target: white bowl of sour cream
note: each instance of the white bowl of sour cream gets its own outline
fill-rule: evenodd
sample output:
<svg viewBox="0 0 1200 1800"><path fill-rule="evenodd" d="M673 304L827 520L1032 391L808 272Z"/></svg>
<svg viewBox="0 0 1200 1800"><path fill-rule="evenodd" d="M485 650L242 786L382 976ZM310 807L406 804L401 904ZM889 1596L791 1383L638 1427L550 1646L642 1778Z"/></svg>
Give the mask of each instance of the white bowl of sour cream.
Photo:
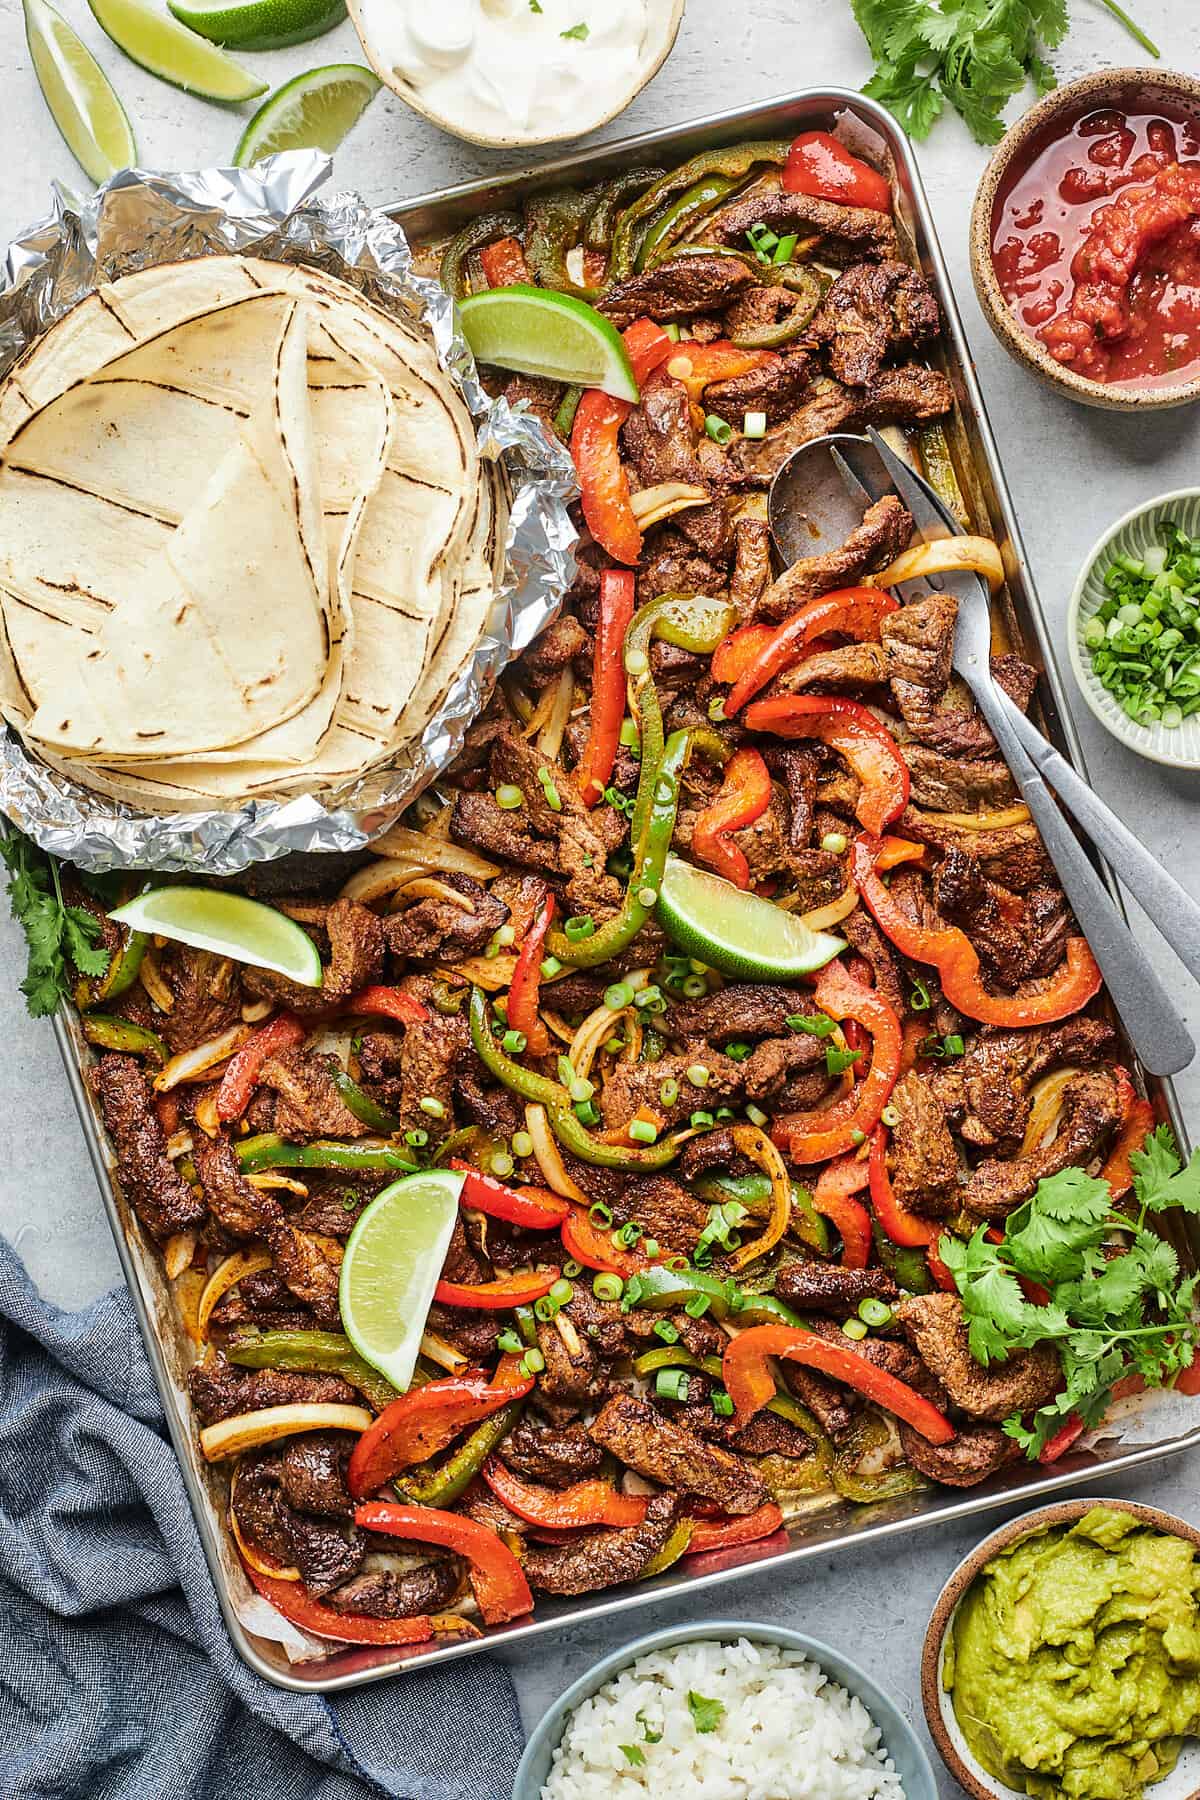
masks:
<svg viewBox="0 0 1200 1800"><path fill-rule="evenodd" d="M348 8L369 63L385 84L416 111L446 131L474 143L494 147L534 146L585 135L620 114L654 76L673 46L684 12L685 0L348 0Z"/></svg>

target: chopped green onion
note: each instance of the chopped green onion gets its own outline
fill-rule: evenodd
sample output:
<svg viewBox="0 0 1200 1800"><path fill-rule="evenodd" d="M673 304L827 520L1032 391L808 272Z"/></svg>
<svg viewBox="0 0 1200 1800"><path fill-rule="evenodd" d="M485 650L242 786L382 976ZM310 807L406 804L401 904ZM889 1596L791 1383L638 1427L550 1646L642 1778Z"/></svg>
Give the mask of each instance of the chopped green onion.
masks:
<svg viewBox="0 0 1200 1800"><path fill-rule="evenodd" d="M631 1220L622 1224L613 1234L614 1242L621 1248L632 1248L637 1244L643 1235L643 1228L638 1222Z"/></svg>
<svg viewBox="0 0 1200 1800"><path fill-rule="evenodd" d="M683 1402L687 1400L690 1389L690 1377L687 1369L665 1368L657 1372L655 1385L657 1397Z"/></svg>
<svg viewBox="0 0 1200 1800"><path fill-rule="evenodd" d="M850 1132L851 1143L855 1146L860 1146L866 1142L866 1134L862 1129L855 1127Z"/></svg>
<svg viewBox="0 0 1200 1800"><path fill-rule="evenodd" d="M514 1168L514 1162L512 1156L506 1152L494 1152L489 1159L489 1170L496 1177L503 1179L511 1175Z"/></svg>
<svg viewBox="0 0 1200 1800"><path fill-rule="evenodd" d="M746 1116L753 1124L761 1129L768 1125L768 1115L754 1103L748 1103L745 1108Z"/></svg>
<svg viewBox="0 0 1200 1800"><path fill-rule="evenodd" d="M610 1271L595 1274L592 1285L594 1296L602 1301L613 1302L621 1299L624 1285L620 1276Z"/></svg>
<svg viewBox="0 0 1200 1800"><path fill-rule="evenodd" d="M695 1320L702 1318L708 1311L711 1303L710 1298L707 1294L697 1293L686 1302L683 1309L686 1315Z"/></svg>
<svg viewBox="0 0 1200 1800"><path fill-rule="evenodd" d="M743 434L746 439L757 440L765 437L767 428L767 413L759 409L745 412L743 423Z"/></svg>
<svg viewBox="0 0 1200 1800"><path fill-rule="evenodd" d="M536 1375L544 1371L546 1365L544 1356L540 1349L532 1347L525 1351L521 1364L521 1368L526 1375Z"/></svg>
<svg viewBox="0 0 1200 1800"><path fill-rule="evenodd" d="M676 1103L679 1097L679 1085L675 1079L669 1078L661 1083L659 1095L660 1103L665 1107L670 1108Z"/></svg>
<svg viewBox="0 0 1200 1800"><path fill-rule="evenodd" d="M707 992L707 982L703 976L690 975L681 983L681 991L685 998L702 998Z"/></svg>
<svg viewBox="0 0 1200 1800"><path fill-rule="evenodd" d="M419 1106L427 1115L439 1120L445 1118L446 1108L442 1101L432 1096L423 1096L419 1101Z"/></svg>
<svg viewBox="0 0 1200 1800"><path fill-rule="evenodd" d="M640 733L638 725L634 719L627 716L622 721L619 734L619 741L622 746L633 751L640 751Z"/></svg>
<svg viewBox="0 0 1200 1800"><path fill-rule="evenodd" d="M849 1049L840 1049L827 1044L825 1052L826 1071L831 1076L837 1076L852 1066L862 1056L860 1051Z"/></svg>
<svg viewBox="0 0 1200 1800"><path fill-rule="evenodd" d="M726 717L724 697L718 697L709 701L707 711L710 721L717 723L724 722Z"/></svg>
<svg viewBox="0 0 1200 1800"><path fill-rule="evenodd" d="M635 1142L646 1144L653 1144L657 1138L657 1132L655 1127L649 1120L633 1119L629 1125L628 1130L629 1137Z"/></svg>
<svg viewBox="0 0 1200 1800"><path fill-rule="evenodd" d="M570 942L581 942L592 936L595 931L595 919L589 915L577 915L567 919L564 926L565 934Z"/></svg>
<svg viewBox="0 0 1200 1800"><path fill-rule="evenodd" d="M538 1298L534 1303L533 1308L535 1317L543 1322L552 1322L561 1308L558 1302L546 1295Z"/></svg>
<svg viewBox="0 0 1200 1800"><path fill-rule="evenodd" d="M649 664L646 653L640 650L626 650L624 661L627 673L634 676L639 676L648 672Z"/></svg>
<svg viewBox="0 0 1200 1800"><path fill-rule="evenodd" d="M532 1155L534 1146L531 1135L524 1131L518 1131L512 1136L512 1152L517 1158L524 1159Z"/></svg>
<svg viewBox="0 0 1200 1800"><path fill-rule="evenodd" d="M576 1103L573 1109L579 1121L590 1128L600 1124L602 1115L592 1099L582 1103Z"/></svg>
<svg viewBox="0 0 1200 1800"><path fill-rule="evenodd" d="M715 1122L713 1114L706 1110L697 1110L691 1114L690 1121L691 1128L698 1130L711 1129Z"/></svg>
<svg viewBox="0 0 1200 1800"><path fill-rule="evenodd" d="M730 1042L725 1047L725 1054L735 1061L745 1060L751 1053L751 1047L748 1043L741 1041Z"/></svg>
<svg viewBox="0 0 1200 1800"><path fill-rule="evenodd" d="M868 1327L861 1319L851 1318L845 1321L841 1328L844 1335L856 1341L860 1341L866 1337L868 1332Z"/></svg>
<svg viewBox="0 0 1200 1800"><path fill-rule="evenodd" d="M617 982L607 988L604 994L604 1005L612 1011L620 1011L632 1004L634 997L634 990L631 985L625 982Z"/></svg>
<svg viewBox="0 0 1200 1800"><path fill-rule="evenodd" d="M735 1410L733 1399L724 1389L716 1389L711 1396L711 1403L714 1413L721 1417L733 1417Z"/></svg>
<svg viewBox="0 0 1200 1800"><path fill-rule="evenodd" d="M639 904L648 910L654 907L658 897L657 890L650 886L644 886L638 890L637 897Z"/></svg>
<svg viewBox="0 0 1200 1800"><path fill-rule="evenodd" d="M657 1239L652 1238L647 1238L643 1241L642 1248L643 1252L648 1258L653 1259L659 1255L660 1250L660 1246Z"/></svg>
<svg viewBox="0 0 1200 1800"><path fill-rule="evenodd" d="M653 1327L653 1334L667 1344L673 1344L679 1341L679 1329L669 1319L657 1320Z"/></svg>
<svg viewBox="0 0 1200 1800"><path fill-rule="evenodd" d="M930 991L924 981L919 977L914 979L913 986L909 999L909 1006L912 1011L916 1012L928 1010L932 1002Z"/></svg>
<svg viewBox="0 0 1200 1800"><path fill-rule="evenodd" d="M583 1266L574 1259L568 1259L562 1265L564 1278L573 1279L579 1277L583 1272Z"/></svg>
<svg viewBox="0 0 1200 1800"><path fill-rule="evenodd" d="M423 1148L429 1143L429 1135L427 1131L418 1128L406 1131L403 1138L407 1146L414 1148Z"/></svg>
<svg viewBox="0 0 1200 1800"><path fill-rule="evenodd" d="M558 812L562 810L562 802L556 785L548 769L539 768L537 772L538 779L542 786L545 800L552 811Z"/></svg>
<svg viewBox="0 0 1200 1800"><path fill-rule="evenodd" d="M832 1035L836 1028L836 1022L824 1014L809 1015L793 1014L786 1017L785 1023L792 1031L822 1038Z"/></svg>
<svg viewBox="0 0 1200 1800"><path fill-rule="evenodd" d="M783 265L790 262L795 251L798 240L798 234L789 234L780 238L774 250L772 260L775 265Z"/></svg>
<svg viewBox="0 0 1200 1800"><path fill-rule="evenodd" d="M506 1328L499 1333L497 1340L498 1348L508 1354L518 1354L522 1352L523 1348L522 1342L517 1333L511 1328Z"/></svg>
<svg viewBox="0 0 1200 1800"><path fill-rule="evenodd" d="M861 1321L869 1327L881 1328L889 1324L893 1317L893 1310L887 1303L876 1297L866 1297L859 1302L858 1315Z"/></svg>
<svg viewBox="0 0 1200 1800"><path fill-rule="evenodd" d="M690 1084L698 1088L706 1087L710 1080L711 1072L706 1065L699 1063L693 1063L685 1070L686 1078Z"/></svg>
<svg viewBox="0 0 1200 1800"><path fill-rule="evenodd" d="M543 978L550 979L560 973L564 965L559 959L553 956L549 956L540 961L540 973Z"/></svg>
<svg viewBox="0 0 1200 1800"><path fill-rule="evenodd" d="M705 419L705 431L708 437L719 445L723 446L729 443L733 435L733 428L726 420L716 414L708 414Z"/></svg>
<svg viewBox="0 0 1200 1800"><path fill-rule="evenodd" d="M580 1104L591 1100L595 1092L595 1086L589 1079L582 1077L575 1077L569 1084L568 1089L570 1097L573 1103Z"/></svg>
<svg viewBox="0 0 1200 1800"><path fill-rule="evenodd" d="M549 1298L563 1306L574 1297L574 1289L572 1283L568 1280L561 1278L552 1285L549 1291Z"/></svg>
<svg viewBox="0 0 1200 1800"><path fill-rule="evenodd" d="M520 808L524 801L524 794L522 789L514 784L502 784L494 791L497 804L502 810L515 810Z"/></svg>
<svg viewBox="0 0 1200 1800"><path fill-rule="evenodd" d="M848 846L848 840L844 833L838 832L828 832L820 839L820 848L825 852L840 856L845 853Z"/></svg>
<svg viewBox="0 0 1200 1800"><path fill-rule="evenodd" d="M505 1031L501 1040L502 1047L506 1054L513 1056L522 1054L527 1046L527 1035L513 1027Z"/></svg>
<svg viewBox="0 0 1200 1800"><path fill-rule="evenodd" d="M603 1229L609 1229L613 1223L613 1213L606 1203L601 1200L595 1200L589 1207L588 1217L591 1223Z"/></svg>
<svg viewBox="0 0 1200 1800"><path fill-rule="evenodd" d="M883 1107L880 1116L881 1122L886 1126L893 1129L900 1123L901 1116L898 1108L890 1102Z"/></svg>

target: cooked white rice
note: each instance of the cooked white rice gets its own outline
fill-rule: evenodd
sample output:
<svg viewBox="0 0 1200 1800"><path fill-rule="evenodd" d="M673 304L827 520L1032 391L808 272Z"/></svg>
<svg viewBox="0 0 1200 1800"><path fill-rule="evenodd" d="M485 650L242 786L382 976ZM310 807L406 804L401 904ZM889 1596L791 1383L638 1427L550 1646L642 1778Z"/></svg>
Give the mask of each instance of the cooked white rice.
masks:
<svg viewBox="0 0 1200 1800"><path fill-rule="evenodd" d="M645 1655L582 1703L568 1720L541 1800L633 1800L652 1793L656 1800L904 1800L903 1790L877 1727L861 1701L827 1678L822 1668L798 1652L742 1639L730 1643L694 1642ZM712 1730L699 1731L688 1694L721 1702L725 1710Z"/></svg>

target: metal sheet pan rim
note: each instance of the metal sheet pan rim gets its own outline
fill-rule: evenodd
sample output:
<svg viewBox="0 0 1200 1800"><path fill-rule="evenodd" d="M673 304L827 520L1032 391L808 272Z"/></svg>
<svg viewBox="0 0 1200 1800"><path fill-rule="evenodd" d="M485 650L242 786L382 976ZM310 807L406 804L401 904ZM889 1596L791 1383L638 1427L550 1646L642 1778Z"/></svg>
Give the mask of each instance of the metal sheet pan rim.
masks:
<svg viewBox="0 0 1200 1800"><path fill-rule="evenodd" d="M576 1623L613 1616L664 1598L707 1592L719 1584L771 1570L796 1567L807 1559L1009 1507L1038 1504L1048 1496L1111 1473L1119 1475L1200 1445L1200 1427L1165 1442L1136 1447L1102 1462L1037 1478L1021 1488L983 1493L937 1505L922 1516L886 1520L851 1533L819 1538L731 1568L700 1574L665 1575L652 1589L632 1588L462 1644L445 1645L369 1669L304 1678L266 1659L237 1618L221 1565L215 1520L191 1466L192 1420L181 1408L145 1298L134 1251L124 1228L105 1147L84 1083L80 1050L63 1015L55 1019L56 1036L120 1260L162 1400L168 1431L180 1464L224 1622L240 1655L265 1681L294 1692L334 1692L482 1652L501 1652ZM969 422L1014 559L1023 623L1032 628L1053 704L1059 743L1083 774L1087 771L1073 720L1065 702L1062 675L1039 601L925 192L908 138L885 110L854 90L832 87L778 95L757 104L725 110L556 160L387 205L403 224L422 211L465 208L482 196L530 180L567 179L601 164L625 162L640 152L690 139L731 135L776 114L778 130L794 129L799 111L812 116L850 109L886 141L902 174L917 226L921 251L933 272L943 310L948 354L969 404ZM1180 1142L1187 1143L1172 1083L1159 1084ZM1105 866L1104 875L1120 905L1120 892Z"/></svg>

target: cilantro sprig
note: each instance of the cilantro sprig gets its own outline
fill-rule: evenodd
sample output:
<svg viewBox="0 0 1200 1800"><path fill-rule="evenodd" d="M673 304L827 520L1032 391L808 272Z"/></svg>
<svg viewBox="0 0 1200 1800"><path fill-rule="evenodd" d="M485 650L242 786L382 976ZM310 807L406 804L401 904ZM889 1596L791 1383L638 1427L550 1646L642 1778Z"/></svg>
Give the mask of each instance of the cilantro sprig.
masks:
<svg viewBox="0 0 1200 1800"><path fill-rule="evenodd" d="M97 978L107 973L110 957L103 943L103 925L84 907L69 905L64 900L57 863L19 832L11 831L0 840L0 855L9 873L7 892L13 916L24 930L28 952L27 975L19 986L32 1017L50 1016L70 990L69 962L81 975Z"/></svg>
<svg viewBox="0 0 1200 1800"><path fill-rule="evenodd" d="M1065 1378L1063 1390L1026 1421L1016 1414L1003 1427L1035 1459L1072 1413L1090 1427L1101 1420L1118 1380L1139 1374L1149 1388L1166 1385L1191 1364L1200 1340L1200 1323L1192 1315L1200 1275L1181 1280L1175 1248L1146 1225L1149 1217L1171 1208L1200 1214L1200 1149L1183 1166L1171 1129L1161 1124L1129 1158L1133 1176L1133 1211L1117 1210L1107 1181L1072 1167L1040 1182L1032 1198L1009 1216L1001 1243L988 1242L982 1225L967 1242L944 1235L938 1248L959 1290L972 1353L984 1365L1048 1341L1058 1347ZM1021 1280L1046 1290L1045 1304L1029 1298Z"/></svg>
<svg viewBox="0 0 1200 1800"><path fill-rule="evenodd" d="M980 143L997 143L1005 129L1002 113L1007 102L1031 80L1040 95L1053 89L1057 80L1043 53L1060 45L1068 30L1068 0L886 0L851 0L854 14L876 61L876 72L863 91L889 108L912 135L924 139L949 100ZM1152 57L1160 56L1157 47L1115 0L1100 1Z"/></svg>

